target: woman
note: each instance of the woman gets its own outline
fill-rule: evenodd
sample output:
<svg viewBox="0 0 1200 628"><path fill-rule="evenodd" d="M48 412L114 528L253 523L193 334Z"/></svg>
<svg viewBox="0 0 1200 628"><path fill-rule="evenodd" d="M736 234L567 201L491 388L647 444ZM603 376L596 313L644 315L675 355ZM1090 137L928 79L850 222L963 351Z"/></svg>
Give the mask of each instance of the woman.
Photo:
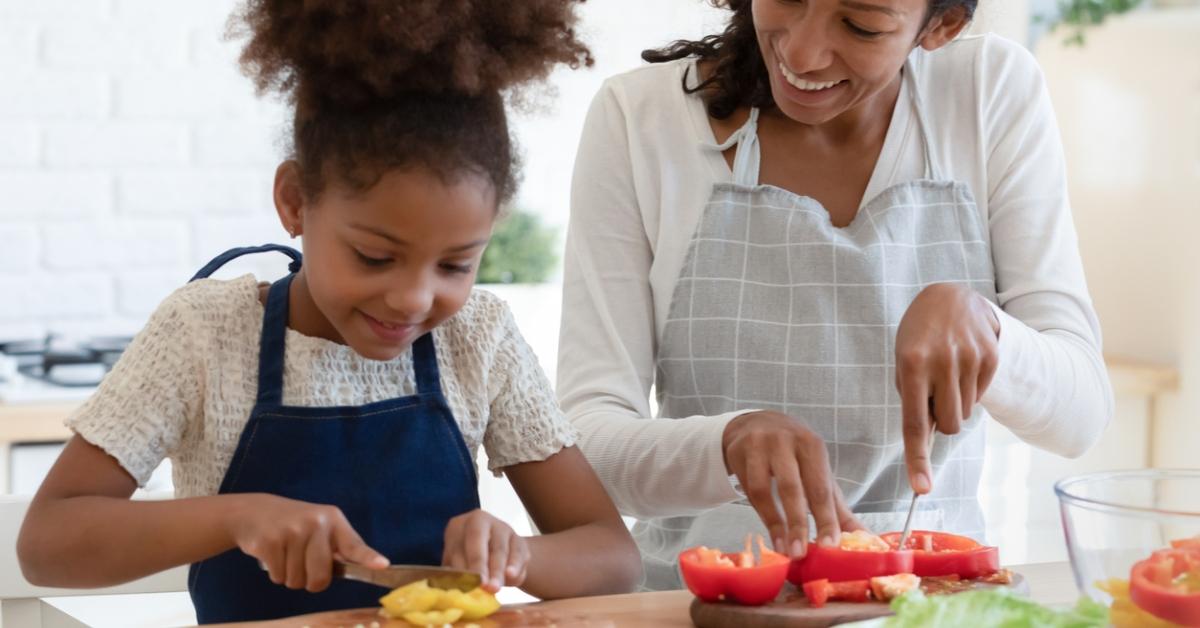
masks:
<svg viewBox="0 0 1200 628"><path fill-rule="evenodd" d="M734 545L747 531L764 530L780 550L801 557L812 531L820 543L837 543L842 529L899 529L913 491L926 494L915 525L982 536L984 521L976 496L984 452L983 418L991 416L1027 442L1063 455L1079 455L1098 438L1112 413L1111 393L1100 351L1100 332L1084 280L1068 203L1062 149L1041 73L1025 49L995 36L957 38L974 13L976 0L727 0L732 17L723 34L643 54L655 64L609 79L591 106L578 154L567 248L558 388L565 409L583 436L580 444L624 514L635 517L650 590L679 586L674 564L678 550L693 544ZM660 417L683 420L651 421L650 387L656 390ZM931 424L941 433L929 447Z"/></svg>

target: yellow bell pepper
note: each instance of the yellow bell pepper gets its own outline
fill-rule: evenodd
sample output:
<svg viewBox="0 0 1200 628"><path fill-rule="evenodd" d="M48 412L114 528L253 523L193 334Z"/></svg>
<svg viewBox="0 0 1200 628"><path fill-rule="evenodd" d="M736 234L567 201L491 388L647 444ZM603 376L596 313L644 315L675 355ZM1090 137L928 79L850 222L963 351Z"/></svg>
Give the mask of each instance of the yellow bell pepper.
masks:
<svg viewBox="0 0 1200 628"><path fill-rule="evenodd" d="M403 617L407 613L428 611L434 608L440 600L444 592L442 590L429 587L427 580L420 580L398 588L390 592L379 600L386 615L393 618Z"/></svg>
<svg viewBox="0 0 1200 628"><path fill-rule="evenodd" d="M414 625L421 626L433 626L440 627L455 622L463 616L463 611L460 609L446 609L448 610L417 612L419 611L408 612L403 615L403 619Z"/></svg>
<svg viewBox="0 0 1200 628"><path fill-rule="evenodd" d="M481 619L490 615L500 608L500 604L494 595L479 587L469 592L465 593L459 590L453 590L445 591L436 606L438 610L459 609L463 611L462 619L470 621Z"/></svg>

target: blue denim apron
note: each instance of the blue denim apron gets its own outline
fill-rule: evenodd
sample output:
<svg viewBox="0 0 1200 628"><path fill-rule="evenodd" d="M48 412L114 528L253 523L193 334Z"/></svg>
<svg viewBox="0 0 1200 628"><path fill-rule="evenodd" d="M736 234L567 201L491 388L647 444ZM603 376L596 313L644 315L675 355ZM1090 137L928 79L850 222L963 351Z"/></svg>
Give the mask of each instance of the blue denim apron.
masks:
<svg viewBox="0 0 1200 628"><path fill-rule="evenodd" d="M193 279L207 276L228 261L245 254L279 250L292 258L291 274L271 285L264 313L259 362L258 397L220 487L219 494L262 492L308 502L338 506L364 541L394 563L441 564L444 528L450 518L479 507L475 466L440 387L440 380L432 332L415 341L412 351L417 394L358 406L328 407L290 407L281 403L289 288L301 262L300 252L278 244L229 250L205 266ZM262 620L337 609L375 606L386 590L375 586L338 579L318 594L273 584L257 560L236 548L190 566L189 589L200 623Z"/></svg>

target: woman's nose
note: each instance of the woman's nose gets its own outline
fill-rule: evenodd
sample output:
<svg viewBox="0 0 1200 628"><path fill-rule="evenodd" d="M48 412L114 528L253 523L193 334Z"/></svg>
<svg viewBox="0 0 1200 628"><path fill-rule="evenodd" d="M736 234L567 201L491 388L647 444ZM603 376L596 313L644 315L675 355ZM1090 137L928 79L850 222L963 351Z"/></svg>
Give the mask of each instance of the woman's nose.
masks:
<svg viewBox="0 0 1200 628"><path fill-rule="evenodd" d="M831 64L833 55L829 45L829 37L824 27L814 18L806 16L794 21L790 26L778 50L782 62L790 72L798 75L823 70Z"/></svg>

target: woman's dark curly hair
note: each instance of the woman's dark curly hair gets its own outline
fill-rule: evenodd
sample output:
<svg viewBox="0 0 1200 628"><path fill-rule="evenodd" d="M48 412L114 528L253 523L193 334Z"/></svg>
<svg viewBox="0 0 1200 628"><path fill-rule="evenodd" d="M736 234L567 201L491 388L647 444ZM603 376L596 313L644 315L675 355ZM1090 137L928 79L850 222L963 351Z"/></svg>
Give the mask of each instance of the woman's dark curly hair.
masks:
<svg viewBox="0 0 1200 628"><path fill-rule="evenodd" d="M304 193L315 198L324 189L326 176L333 176L360 190L369 188L391 169L419 164L451 183L466 173L486 176L493 186L498 205L509 199L515 190L517 162L505 112L505 95L527 82L542 79L560 62L574 68L594 63L589 50L577 39L575 5L583 0L251 0L230 20L229 37L248 39L240 58L242 70L253 79L259 94L274 90L286 96L294 107L290 156L299 163Z"/></svg>
<svg viewBox="0 0 1200 628"><path fill-rule="evenodd" d="M709 115L716 119L726 119L738 108L744 106L767 108L774 106L768 75L758 43L751 13L752 0L710 0L714 6L727 8L733 13L724 32L718 35L709 35L698 41L678 40L662 48L642 51L642 59L654 63L670 61L693 56L714 62L713 71L709 77L693 87L688 87L685 75L683 90L688 93L702 92ZM925 22L953 8L960 7L964 9L968 20L973 16L979 0L930 0Z"/></svg>

